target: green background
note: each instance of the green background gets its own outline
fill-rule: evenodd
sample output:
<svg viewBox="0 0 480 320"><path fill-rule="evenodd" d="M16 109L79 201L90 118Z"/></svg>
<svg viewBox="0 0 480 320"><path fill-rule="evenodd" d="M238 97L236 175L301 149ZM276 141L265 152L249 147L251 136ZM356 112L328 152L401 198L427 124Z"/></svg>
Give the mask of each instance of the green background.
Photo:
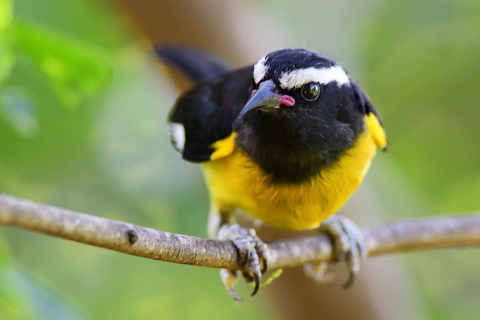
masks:
<svg viewBox="0 0 480 320"><path fill-rule="evenodd" d="M161 67L153 68L154 58L137 43L117 13L104 2L88 0L0 0L0 188L3 192L19 197L172 232L206 237L207 193L198 167L181 161L170 145L165 119L178 93ZM480 209L480 105L480 2L476 0L372 0L353 8L345 2L339 4L283 1L249 2L282 21L296 40L290 46L303 46L326 54L341 62L366 90L381 113L391 144L388 152L377 157L368 177L368 185L375 191L385 221L476 210ZM234 306L220 282L216 270L163 263L137 258L27 232L3 227L0 234L0 319L151 319L153 315L173 319L209 318L213 319L276 318L276 311L262 295ZM408 254L404 259L428 319L474 319L479 314L480 286L478 249ZM312 26L304 21L317 21L320 15L323 20ZM240 290L244 296L251 288L243 286Z"/></svg>

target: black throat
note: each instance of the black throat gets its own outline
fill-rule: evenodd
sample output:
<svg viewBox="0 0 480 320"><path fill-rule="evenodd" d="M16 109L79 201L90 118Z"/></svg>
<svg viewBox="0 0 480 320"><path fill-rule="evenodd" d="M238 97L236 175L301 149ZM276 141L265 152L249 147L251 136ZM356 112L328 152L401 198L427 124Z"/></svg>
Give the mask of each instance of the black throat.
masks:
<svg viewBox="0 0 480 320"><path fill-rule="evenodd" d="M238 134L236 140L238 146L242 149L270 176L273 183L300 183L308 180L319 173L323 169L327 168L337 161L345 151L351 147L363 129L363 119L349 119L350 124L340 121L344 119L333 119L326 121L305 115L301 116L295 114L289 115L278 109L272 109L265 111L257 109L236 120L234 124L234 129Z"/></svg>

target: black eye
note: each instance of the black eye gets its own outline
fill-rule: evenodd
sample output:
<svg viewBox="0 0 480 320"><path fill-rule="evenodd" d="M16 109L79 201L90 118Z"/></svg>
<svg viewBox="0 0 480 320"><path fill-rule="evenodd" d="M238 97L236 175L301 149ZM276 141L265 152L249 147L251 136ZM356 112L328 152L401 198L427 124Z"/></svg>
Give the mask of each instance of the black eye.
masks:
<svg viewBox="0 0 480 320"><path fill-rule="evenodd" d="M301 93L302 93L302 95L306 100L311 101L316 100L320 94L320 87L318 83L314 82L311 82L304 85L303 85Z"/></svg>

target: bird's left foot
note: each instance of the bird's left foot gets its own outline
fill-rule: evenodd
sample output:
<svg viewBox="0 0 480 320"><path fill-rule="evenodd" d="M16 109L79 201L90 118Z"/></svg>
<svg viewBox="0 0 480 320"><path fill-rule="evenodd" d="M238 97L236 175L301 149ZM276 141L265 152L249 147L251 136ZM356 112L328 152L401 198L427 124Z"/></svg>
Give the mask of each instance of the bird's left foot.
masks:
<svg viewBox="0 0 480 320"><path fill-rule="evenodd" d="M238 225L223 225L220 229L217 236L218 240L231 240L235 245L238 251L240 260L239 263L243 268L242 272L247 282L255 282L255 287L252 296L257 293L260 286L260 282L262 273L266 272L267 266L267 245L258 238L254 229L245 228ZM233 270L221 269L221 276L224 284L234 300L239 301L243 300L235 293L234 286L237 281L237 271Z"/></svg>
<svg viewBox="0 0 480 320"><path fill-rule="evenodd" d="M327 233L332 237L334 254L336 258L335 262L345 261L349 274L349 278L342 288L349 288L354 282L359 272L363 261L368 255L368 253L363 236L358 226L346 217L338 216L334 216L323 222L319 230ZM333 280L333 275L328 272L328 262L324 262L316 264L308 264L303 267L307 275L320 282L329 282Z"/></svg>

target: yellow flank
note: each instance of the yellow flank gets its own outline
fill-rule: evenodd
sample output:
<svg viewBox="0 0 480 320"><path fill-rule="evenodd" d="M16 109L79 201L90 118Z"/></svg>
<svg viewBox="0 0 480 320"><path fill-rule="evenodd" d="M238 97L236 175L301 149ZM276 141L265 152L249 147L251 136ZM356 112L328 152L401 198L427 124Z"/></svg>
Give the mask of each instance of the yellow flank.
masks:
<svg viewBox="0 0 480 320"><path fill-rule="evenodd" d="M386 135L384 130L380 123L378 118L376 117L374 113L370 113L366 116L365 120L366 118L367 125L376 144L378 148L383 149L387 147L388 143Z"/></svg>
<svg viewBox="0 0 480 320"><path fill-rule="evenodd" d="M211 197L212 205L224 212L232 212L233 208L238 208L250 215L276 227L294 230L299 230L316 228L325 220L340 209L360 184L363 179L378 148L386 147L386 137L378 120L372 113L366 116L365 129L351 149L347 150L335 164L328 168L324 169L308 181L299 184L287 183L271 183L269 176L242 150L233 148L235 133L230 137L216 143L218 148L211 157L219 160L207 162L203 164L205 174ZM232 150L230 155L226 156L227 149Z"/></svg>
<svg viewBox="0 0 480 320"><path fill-rule="evenodd" d="M236 132L233 132L230 136L224 139L217 141L214 143L210 145L210 148L216 150L211 154L210 159L213 160L217 160L221 158L225 157L231 154L234 150L235 146L235 142Z"/></svg>

